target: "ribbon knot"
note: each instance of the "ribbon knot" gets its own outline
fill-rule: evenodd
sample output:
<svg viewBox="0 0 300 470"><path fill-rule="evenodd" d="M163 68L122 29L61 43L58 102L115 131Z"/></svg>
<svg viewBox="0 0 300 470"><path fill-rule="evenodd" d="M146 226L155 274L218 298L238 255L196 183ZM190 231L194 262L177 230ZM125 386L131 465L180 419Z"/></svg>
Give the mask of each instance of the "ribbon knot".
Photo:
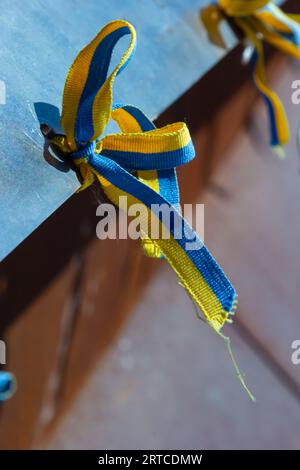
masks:
<svg viewBox="0 0 300 470"><path fill-rule="evenodd" d="M252 73L255 84L265 101L268 113L272 148L278 156L284 157L285 153L282 146L288 143L290 137L288 121L282 104L279 98L268 84L266 76L263 42L268 43L278 49L298 59L300 58L300 15L286 14L271 1L261 0L218 0L218 2L205 8L201 12L201 18L211 42L220 47L227 48L219 28L222 20L228 20L229 25L233 24L253 46L254 50L251 61Z"/></svg>

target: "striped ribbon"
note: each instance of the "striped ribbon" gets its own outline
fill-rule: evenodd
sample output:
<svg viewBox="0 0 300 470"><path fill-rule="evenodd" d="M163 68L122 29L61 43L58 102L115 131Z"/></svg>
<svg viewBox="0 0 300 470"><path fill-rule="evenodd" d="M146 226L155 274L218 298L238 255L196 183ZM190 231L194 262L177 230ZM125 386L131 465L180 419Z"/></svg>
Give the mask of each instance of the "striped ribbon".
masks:
<svg viewBox="0 0 300 470"><path fill-rule="evenodd" d="M51 139L51 143L69 156L78 168L83 180L82 189L88 187L97 178L110 201L115 205L119 205L119 197L125 195L128 199L128 207L136 203L142 203L146 209L148 225L152 215L162 229L167 230L170 235L169 239L149 239L150 230L144 234L142 241L146 254L155 257L164 257L176 273L180 282L201 309L210 325L219 332L225 321L230 321L229 315L233 314L236 304L236 295L234 289L213 257L180 213L176 168L194 159L194 149L188 129L184 123L175 123L158 129L135 105L113 104L113 86L115 78L127 65L135 51L136 33L132 25L125 21L117 20L106 25L99 33L77 56L68 73L63 94L63 105L61 123L66 135L56 135ZM123 35L129 35L130 39L129 45L117 66L109 74L109 68L114 47ZM162 219L162 214L155 211L152 206L165 205L175 213L175 221L168 224ZM121 133L102 135L110 119L114 120L121 129ZM183 239L176 238L175 227L177 223L183 227ZM188 250L186 246L193 239L195 243L193 249Z"/></svg>
<svg viewBox="0 0 300 470"><path fill-rule="evenodd" d="M296 58L300 59L300 15L285 14L282 10L271 1L265 0L218 0L216 4L211 5L202 10L201 19L208 33L209 39L218 46L226 48L220 29L221 20L226 20L241 31L254 48L254 53L252 57L252 66L254 82L265 101L269 117L271 141L271 145L279 157L285 157L283 146L289 141L290 135L288 122L284 108L281 101L277 95L268 85L266 77L263 42L268 43L280 50Z"/></svg>

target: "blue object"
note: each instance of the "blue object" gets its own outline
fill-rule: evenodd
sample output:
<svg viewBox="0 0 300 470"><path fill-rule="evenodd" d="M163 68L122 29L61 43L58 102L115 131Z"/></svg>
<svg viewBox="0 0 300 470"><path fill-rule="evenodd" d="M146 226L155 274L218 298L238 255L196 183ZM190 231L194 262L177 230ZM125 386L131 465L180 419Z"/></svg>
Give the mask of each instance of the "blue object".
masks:
<svg viewBox="0 0 300 470"><path fill-rule="evenodd" d="M52 123L55 130L59 124L57 119L61 105L62 91L66 74L75 54L94 37L104 24L116 18L129 20L136 27L139 39L136 67L129 67L125 79L119 78L115 100L135 103L154 119L214 66L224 55L224 51L210 44L207 40L206 33L199 20L200 9L210 4L210 0L150 0L144 2L112 0L65 0L48 0L27 2L25 8L23 0L1 0L0 26L1 36L0 63L0 90L6 90L5 96L0 97L0 262L79 188L80 184L74 172L62 170L48 164L43 157L44 139L39 128L41 122ZM229 46L234 46L237 40L224 23L224 36ZM34 107L38 103L52 103L52 110L47 106ZM160 94L162 84L164 88ZM107 132L111 131L108 125Z"/></svg>
<svg viewBox="0 0 300 470"><path fill-rule="evenodd" d="M12 397L16 389L16 381L15 377L12 373L4 371L0 371L0 401L4 401Z"/></svg>

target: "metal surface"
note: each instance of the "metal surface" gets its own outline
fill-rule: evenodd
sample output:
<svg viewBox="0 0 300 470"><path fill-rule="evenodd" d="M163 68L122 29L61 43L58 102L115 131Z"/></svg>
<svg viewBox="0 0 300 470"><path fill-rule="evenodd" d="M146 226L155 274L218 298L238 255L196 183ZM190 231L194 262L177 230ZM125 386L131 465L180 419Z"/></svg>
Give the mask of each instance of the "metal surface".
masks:
<svg viewBox="0 0 300 470"><path fill-rule="evenodd" d="M137 104L152 118L158 115L218 61L223 53L207 42L205 33L198 20L199 8L209 2L202 0L153 0L145 2L106 0L67 0L63 2L56 0L32 0L25 5L21 0L10 1L2 0L0 16L0 78L6 89L6 104L0 104L0 259L4 258L67 199L72 195L79 185L76 175L66 168L55 168L44 160L44 144L35 110L35 102L44 102L60 107L62 91L67 70L78 52L99 30L108 21L118 18L129 20L136 26L138 35L138 46L136 54L127 71L117 79L115 99Z"/></svg>
<svg viewBox="0 0 300 470"><path fill-rule="evenodd" d="M14 376L10 373L5 371L0 371L0 402L6 400L12 396L16 388L16 380Z"/></svg>

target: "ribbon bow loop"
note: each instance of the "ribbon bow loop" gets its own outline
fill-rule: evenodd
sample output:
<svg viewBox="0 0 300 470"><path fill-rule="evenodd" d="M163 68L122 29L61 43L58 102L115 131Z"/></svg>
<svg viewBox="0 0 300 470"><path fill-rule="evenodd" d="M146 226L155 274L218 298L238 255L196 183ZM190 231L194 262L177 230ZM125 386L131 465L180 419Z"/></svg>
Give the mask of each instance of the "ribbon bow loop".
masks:
<svg viewBox="0 0 300 470"><path fill-rule="evenodd" d="M77 150L80 145L94 141L101 136L111 117L112 103L112 90L115 77L127 66L135 49L136 39L135 30L131 24L121 19L107 24L91 42L78 55L70 68L66 80L63 95L63 102L61 122L66 134L67 140L71 151ZM112 73L108 77L108 72L113 50L118 41L125 35L130 35L130 44Z"/></svg>

